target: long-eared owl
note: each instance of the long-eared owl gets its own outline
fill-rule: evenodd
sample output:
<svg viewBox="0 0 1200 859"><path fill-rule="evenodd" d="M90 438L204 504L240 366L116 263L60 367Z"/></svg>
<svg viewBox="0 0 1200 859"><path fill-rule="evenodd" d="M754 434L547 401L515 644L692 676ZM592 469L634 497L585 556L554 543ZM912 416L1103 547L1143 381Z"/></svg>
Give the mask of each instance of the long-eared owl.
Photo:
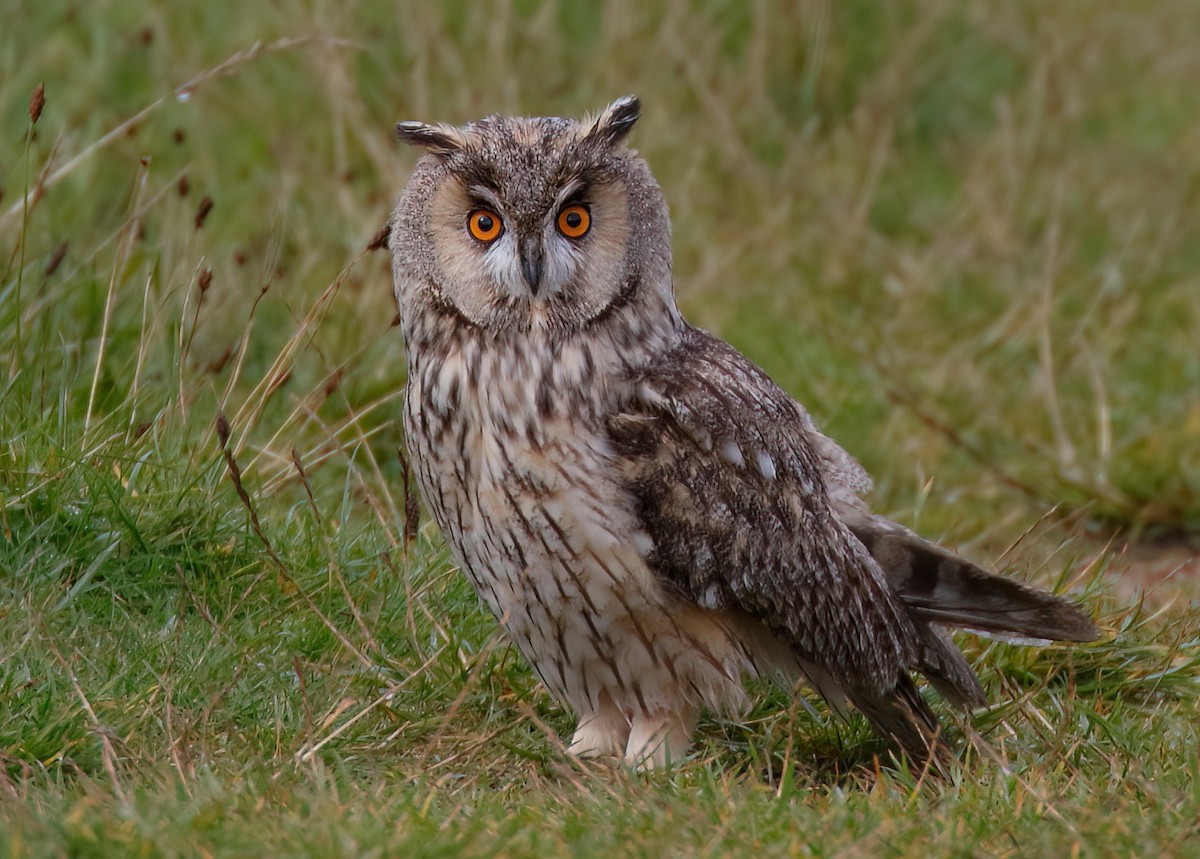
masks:
<svg viewBox="0 0 1200 859"><path fill-rule="evenodd" d="M637 98L627 96L588 120L492 116L461 127L404 122L398 137L425 150L392 217L390 245L408 363L405 429L421 493L466 575L554 697L579 715L570 751L578 755L617 755L638 766L659 765L685 756L701 708L734 713L745 704L747 675L807 680L839 711L847 701L916 762L946 757L936 718L912 679L919 672L951 703L967 708L984 700L975 675L945 630L954 626L1033 639L1091 640L1096 628L1076 607L1057 597L989 573L870 511L863 500L871 480L853 458L818 430L805 410L739 351L682 319L672 287L670 225L665 200L645 161L624 143L641 110Z"/></svg>

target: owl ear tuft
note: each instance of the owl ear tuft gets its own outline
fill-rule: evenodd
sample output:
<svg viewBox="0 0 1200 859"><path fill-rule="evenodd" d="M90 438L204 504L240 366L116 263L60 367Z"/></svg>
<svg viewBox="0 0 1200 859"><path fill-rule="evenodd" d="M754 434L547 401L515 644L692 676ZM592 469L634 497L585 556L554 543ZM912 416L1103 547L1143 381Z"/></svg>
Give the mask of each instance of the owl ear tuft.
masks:
<svg viewBox="0 0 1200 859"><path fill-rule="evenodd" d="M610 146L622 141L632 129L640 116L640 101L637 96L631 95L618 99L610 104L597 119L587 134L588 139Z"/></svg>
<svg viewBox="0 0 1200 859"><path fill-rule="evenodd" d="M463 150L466 142L460 130L449 126L438 124L432 125L417 121L405 121L397 124L395 130L397 139L403 143L415 146L440 155L447 155Z"/></svg>

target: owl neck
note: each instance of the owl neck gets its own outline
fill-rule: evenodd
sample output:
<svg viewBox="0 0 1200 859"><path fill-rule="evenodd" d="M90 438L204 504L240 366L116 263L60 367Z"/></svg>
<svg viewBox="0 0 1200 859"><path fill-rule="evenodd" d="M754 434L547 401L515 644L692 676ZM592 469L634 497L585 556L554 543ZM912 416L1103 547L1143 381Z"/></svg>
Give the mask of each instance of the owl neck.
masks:
<svg viewBox="0 0 1200 859"><path fill-rule="evenodd" d="M522 329L486 329L465 318L461 313L434 300L419 300L402 313L408 356L410 393L419 395L427 408L506 432L518 431L536 438L547 423L564 416L602 421L632 395L633 380L680 341L688 326L678 312L668 286L666 290L640 290L632 299L614 306L578 329L531 325Z"/></svg>

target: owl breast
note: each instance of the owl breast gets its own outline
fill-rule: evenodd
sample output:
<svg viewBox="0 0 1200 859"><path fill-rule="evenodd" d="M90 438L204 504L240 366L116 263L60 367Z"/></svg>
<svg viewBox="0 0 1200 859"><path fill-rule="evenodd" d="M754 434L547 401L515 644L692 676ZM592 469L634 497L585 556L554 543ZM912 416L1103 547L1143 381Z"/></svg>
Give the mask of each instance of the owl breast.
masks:
<svg viewBox="0 0 1200 859"><path fill-rule="evenodd" d="M645 560L653 548L636 515L634 500L619 476L604 419L620 406L623 396L614 359L603 360L591 341L554 342L549 335L535 333L520 339L504 339L464 326L450 339L441 325L429 344L410 338L406 430L423 497L445 535L461 568L554 696L585 715L614 704L629 713L676 707L680 694L723 708L741 701L740 677L746 656L713 614L680 607Z"/></svg>

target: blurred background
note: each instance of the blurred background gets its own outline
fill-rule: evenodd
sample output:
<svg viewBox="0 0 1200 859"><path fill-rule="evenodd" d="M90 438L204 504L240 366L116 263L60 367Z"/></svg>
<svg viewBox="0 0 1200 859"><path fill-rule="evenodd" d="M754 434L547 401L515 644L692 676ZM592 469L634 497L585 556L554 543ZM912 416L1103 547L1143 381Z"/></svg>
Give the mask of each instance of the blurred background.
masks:
<svg viewBox="0 0 1200 859"><path fill-rule="evenodd" d="M676 288L686 316L732 341L792 393L877 476L876 505L926 532L992 559L1032 526L1077 558L1099 551L1114 534L1165 550L1171 570L1192 556L1200 523L1200 21L1190 0L1150 3L922 0L583 2L82 2L6 0L0 78L0 258L4 352L31 387L5 404L5 434L18 439L34 423L59 442L134 444L147 431L189 463L217 463L211 425L218 410L228 414L247 473L267 497L291 483L290 446L300 449L338 492L355 463L376 461L365 480L395 485L402 358L385 252L361 254L386 219L416 156L393 143L392 125L403 118L463 122L492 112L578 116L629 92L643 97L644 115L632 139L662 184L674 215ZM54 446L15 446L7 453L11 496L26 492ZM46 108L32 126L28 99L43 82Z"/></svg>

